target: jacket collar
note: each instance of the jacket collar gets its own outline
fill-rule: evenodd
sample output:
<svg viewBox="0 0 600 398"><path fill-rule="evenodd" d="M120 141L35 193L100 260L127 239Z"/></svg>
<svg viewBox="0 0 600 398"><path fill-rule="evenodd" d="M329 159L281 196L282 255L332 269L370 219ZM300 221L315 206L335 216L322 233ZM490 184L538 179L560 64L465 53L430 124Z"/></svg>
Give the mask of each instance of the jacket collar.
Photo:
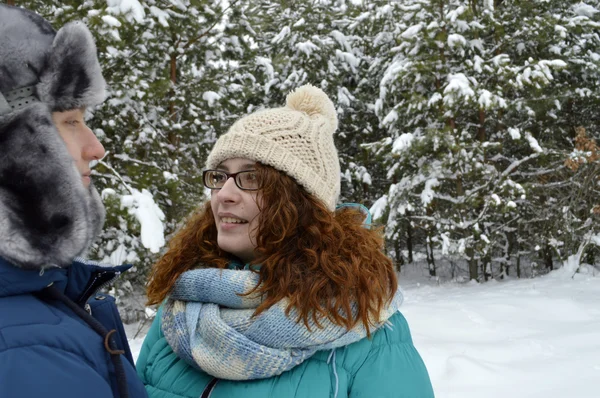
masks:
<svg viewBox="0 0 600 398"><path fill-rule="evenodd" d="M25 269L17 267L0 257L0 298L37 292L52 284L62 291L71 299L81 304L85 303L89 297L106 284L131 267L131 265L111 266L104 266L94 262L76 258L70 266L65 268L50 268L43 271Z"/></svg>

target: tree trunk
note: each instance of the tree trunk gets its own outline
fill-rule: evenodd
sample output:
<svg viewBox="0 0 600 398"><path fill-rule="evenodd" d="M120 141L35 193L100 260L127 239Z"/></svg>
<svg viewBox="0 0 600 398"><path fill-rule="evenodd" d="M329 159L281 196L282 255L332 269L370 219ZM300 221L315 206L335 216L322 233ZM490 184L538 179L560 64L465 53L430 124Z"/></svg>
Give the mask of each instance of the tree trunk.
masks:
<svg viewBox="0 0 600 398"><path fill-rule="evenodd" d="M464 191L462 179L462 175L458 174L457 176L456 183L456 193L458 197L462 197L464 195Z"/></svg>
<svg viewBox="0 0 600 398"><path fill-rule="evenodd" d="M430 235L429 233L427 237L426 248L427 260L429 271L430 276L434 277L437 276L435 262L433 252L433 243Z"/></svg>
<svg viewBox="0 0 600 398"><path fill-rule="evenodd" d="M407 218L406 216L407 222L407 238L406 243L408 254L408 262L409 264L413 263L413 245L412 238L413 240L412 230L412 226L410 218L410 212L408 211L406 212Z"/></svg>
<svg viewBox="0 0 600 398"><path fill-rule="evenodd" d="M7 4L13 6L15 6L15 0L7 0Z"/></svg>
<svg viewBox="0 0 600 398"><path fill-rule="evenodd" d="M447 121L448 125L450 126L452 130L454 130L456 129L456 125L455 118L449 118Z"/></svg>
<svg viewBox="0 0 600 398"><path fill-rule="evenodd" d="M394 242L394 246L396 262L396 268L399 273L400 273L404 264L403 257L401 252L400 239L396 239Z"/></svg>
<svg viewBox="0 0 600 398"><path fill-rule="evenodd" d="M172 87L175 87L177 80L177 54L172 52L170 60L170 80L172 84ZM177 120L176 109L175 103L173 98L175 94L175 90L173 88L171 91L171 98L169 101L169 114L171 123L175 124ZM168 135L169 141L174 147L178 147L179 143L179 137L175 130L171 130Z"/></svg>
<svg viewBox="0 0 600 398"><path fill-rule="evenodd" d="M478 281L478 263L477 259L474 258L474 249L472 248L467 248L465 251L468 257L469 269L469 279Z"/></svg>
<svg viewBox="0 0 600 398"><path fill-rule="evenodd" d="M484 128L485 118L485 110L480 108L479 113L479 125L477 137L479 141L480 142L484 142L486 139L485 126Z"/></svg>
<svg viewBox="0 0 600 398"><path fill-rule="evenodd" d="M521 262L520 243L521 229L521 225L519 222L517 229L516 238L515 236L516 258L516 268L517 278L521 278Z"/></svg>
<svg viewBox="0 0 600 398"><path fill-rule="evenodd" d="M471 0L470 3L473 13L474 16L478 16L477 1L478 0Z"/></svg>
<svg viewBox="0 0 600 398"><path fill-rule="evenodd" d="M506 252L504 258L505 258L504 262L501 266L500 279L504 279L504 277L509 275L512 253L514 252L515 244L515 236L514 232L508 232L504 235L506 236L507 244Z"/></svg>
<svg viewBox="0 0 600 398"><path fill-rule="evenodd" d="M482 268L482 272L484 279L486 282L493 277L491 270L491 259L488 253L482 259L482 265L481 263ZM488 269L489 266L489 271Z"/></svg>
<svg viewBox="0 0 600 398"><path fill-rule="evenodd" d="M543 257L546 269L551 270L549 271L553 270L552 250L551 249L548 243L546 243L543 252Z"/></svg>

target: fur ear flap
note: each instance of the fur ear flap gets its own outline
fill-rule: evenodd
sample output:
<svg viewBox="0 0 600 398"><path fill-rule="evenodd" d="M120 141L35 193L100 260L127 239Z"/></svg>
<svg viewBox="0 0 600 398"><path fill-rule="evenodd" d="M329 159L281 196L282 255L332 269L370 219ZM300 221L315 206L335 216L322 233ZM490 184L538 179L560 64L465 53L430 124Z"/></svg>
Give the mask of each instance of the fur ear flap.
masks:
<svg viewBox="0 0 600 398"><path fill-rule="evenodd" d="M40 82L37 86L37 94L41 101L49 104L53 111L64 111L84 107L93 106L103 102L105 95L105 81L102 75L96 52L96 47L92 35L86 26L80 22L71 22L62 27L57 33L55 37L45 65L41 72Z"/></svg>
<svg viewBox="0 0 600 398"><path fill-rule="evenodd" d="M76 256L81 255L91 244L102 228L105 212L100 198L93 186L84 187L79 173L53 122L48 104L36 103L0 121L0 210L0 256L21 268L36 269L50 265L68 266Z"/></svg>

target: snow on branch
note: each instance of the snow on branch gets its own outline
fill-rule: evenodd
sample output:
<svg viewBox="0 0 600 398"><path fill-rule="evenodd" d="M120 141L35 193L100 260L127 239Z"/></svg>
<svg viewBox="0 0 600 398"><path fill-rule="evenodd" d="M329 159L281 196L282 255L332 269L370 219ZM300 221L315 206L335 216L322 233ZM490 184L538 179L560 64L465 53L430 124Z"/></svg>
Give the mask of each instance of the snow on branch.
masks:
<svg viewBox="0 0 600 398"><path fill-rule="evenodd" d="M100 160L99 162L116 175L122 184L130 193L130 195L121 195L121 208L129 208L128 212L136 218L140 224L141 230L141 239L142 245L153 253L158 253L160 249L165 243L163 222L166 217L160 208L154 201L152 194L147 190L143 188L141 192L127 184L116 170L106 162Z"/></svg>
<svg viewBox="0 0 600 398"><path fill-rule="evenodd" d="M137 0L107 0L107 4L108 6L107 11L115 15L121 14L125 15L128 21L134 20L139 23L143 22L145 16L145 12L143 7L141 3Z"/></svg>
<svg viewBox="0 0 600 398"><path fill-rule="evenodd" d="M503 178L507 176L514 170L522 164L530 160L537 158L540 154L540 152L535 153L528 156L513 162L513 163L508 166L501 175L502 179Z"/></svg>

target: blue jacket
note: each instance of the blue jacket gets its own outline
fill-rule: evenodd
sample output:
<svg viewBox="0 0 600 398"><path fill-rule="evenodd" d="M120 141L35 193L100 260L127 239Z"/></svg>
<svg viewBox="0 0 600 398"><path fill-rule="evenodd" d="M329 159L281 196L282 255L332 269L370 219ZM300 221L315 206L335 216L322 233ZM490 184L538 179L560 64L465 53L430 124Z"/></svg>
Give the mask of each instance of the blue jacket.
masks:
<svg viewBox="0 0 600 398"><path fill-rule="evenodd" d="M74 301L88 310L108 330L116 329L115 341L125 353L121 356L125 371L130 398L147 397L144 387L138 378L122 324L113 298L96 292L102 286L116 278L128 266L114 267L103 267L76 261L68 268L58 268L48 269L43 272L17 268L0 257L0 397L5 398L98 398L119 397L113 363L101 337L92 330L86 323L63 304L38 297L36 293L52 283Z"/></svg>

